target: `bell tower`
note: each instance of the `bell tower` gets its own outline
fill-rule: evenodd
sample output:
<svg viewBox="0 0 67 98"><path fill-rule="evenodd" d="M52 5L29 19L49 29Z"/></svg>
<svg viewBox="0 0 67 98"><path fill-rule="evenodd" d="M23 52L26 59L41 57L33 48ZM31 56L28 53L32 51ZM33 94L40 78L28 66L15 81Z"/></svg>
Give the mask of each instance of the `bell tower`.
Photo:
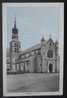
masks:
<svg viewBox="0 0 67 98"><path fill-rule="evenodd" d="M12 29L12 38L10 44L10 63L11 71L15 71L16 69L15 65L16 59L17 56L20 51L21 45L20 47L20 42L18 36L18 30L16 26L16 19L15 17L14 23L14 27Z"/></svg>
<svg viewBox="0 0 67 98"><path fill-rule="evenodd" d="M11 52L16 53L18 53L19 52L20 44L18 37L18 30L16 26L16 19L15 17L14 23L14 27L12 29L12 39L10 47L11 48Z"/></svg>

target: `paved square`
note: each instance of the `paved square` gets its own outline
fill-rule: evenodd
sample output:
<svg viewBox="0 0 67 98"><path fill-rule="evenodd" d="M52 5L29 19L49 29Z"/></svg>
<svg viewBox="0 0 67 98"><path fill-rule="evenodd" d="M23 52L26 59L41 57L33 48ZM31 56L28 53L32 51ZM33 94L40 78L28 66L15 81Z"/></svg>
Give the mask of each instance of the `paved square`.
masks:
<svg viewBox="0 0 67 98"><path fill-rule="evenodd" d="M51 73L53 74L45 73L35 73L37 74L31 73L27 73L23 74L9 75L7 77L7 90L10 92L48 92L52 91L50 92L54 91L58 91L59 89L59 74L57 73Z"/></svg>

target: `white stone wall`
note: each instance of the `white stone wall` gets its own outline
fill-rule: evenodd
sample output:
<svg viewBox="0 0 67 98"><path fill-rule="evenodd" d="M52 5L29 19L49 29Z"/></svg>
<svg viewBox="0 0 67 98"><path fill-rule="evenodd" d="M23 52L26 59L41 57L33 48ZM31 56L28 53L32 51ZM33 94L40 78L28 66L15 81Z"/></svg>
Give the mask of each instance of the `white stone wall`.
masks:
<svg viewBox="0 0 67 98"><path fill-rule="evenodd" d="M37 72L41 72L41 56L39 54L37 57L37 63L38 61L37 66Z"/></svg>
<svg viewBox="0 0 67 98"><path fill-rule="evenodd" d="M60 57L58 55L57 60L57 72L61 71L60 70Z"/></svg>
<svg viewBox="0 0 67 98"><path fill-rule="evenodd" d="M15 61L18 56L18 53L17 55L13 54L11 56L11 60L12 68L13 70L17 70L17 71L21 69L21 71L30 72L34 72L36 69L36 72L49 72L49 64L52 64L53 66L53 71L51 72L57 72L55 71L59 72L59 64L60 66L59 61L59 56L56 57L56 53L54 52L56 52L55 48L55 44L52 42L51 42L51 46L50 47L50 42L51 40L49 40L49 41L44 43L43 41L43 45L41 42L41 50L37 50L31 51L31 52L26 54L25 52L24 56L23 58L23 53L20 59L21 61L21 63L15 67ZM47 56L47 52L51 49L53 52L53 56L54 57L50 58ZM38 51L42 53L38 54ZM18 58L17 61L19 61ZM23 61L24 62L24 66L23 63ZM36 53L34 52L37 51ZM28 63L26 62L29 61ZM24 68L25 65L25 70ZM57 58L57 62L56 60ZM24 58L24 61L23 60Z"/></svg>

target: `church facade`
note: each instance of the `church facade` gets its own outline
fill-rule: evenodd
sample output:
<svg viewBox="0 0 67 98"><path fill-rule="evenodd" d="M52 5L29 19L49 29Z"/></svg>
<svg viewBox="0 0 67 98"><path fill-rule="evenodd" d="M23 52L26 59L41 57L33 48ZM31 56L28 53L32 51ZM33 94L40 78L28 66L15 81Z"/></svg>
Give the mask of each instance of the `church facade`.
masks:
<svg viewBox="0 0 67 98"><path fill-rule="evenodd" d="M59 72L60 62L60 57L58 51L58 47L59 49L58 45L59 45L58 41L54 42L51 37L46 41L43 36L40 43L33 46L23 51L20 51L21 47L21 46L18 36L18 30L16 26L16 20L15 20L13 29L12 30L12 39L10 43L10 52L8 57L7 55L7 72L14 72L18 73L19 72L24 73L28 72L33 73L41 72L50 73L48 72L52 73L55 72Z"/></svg>

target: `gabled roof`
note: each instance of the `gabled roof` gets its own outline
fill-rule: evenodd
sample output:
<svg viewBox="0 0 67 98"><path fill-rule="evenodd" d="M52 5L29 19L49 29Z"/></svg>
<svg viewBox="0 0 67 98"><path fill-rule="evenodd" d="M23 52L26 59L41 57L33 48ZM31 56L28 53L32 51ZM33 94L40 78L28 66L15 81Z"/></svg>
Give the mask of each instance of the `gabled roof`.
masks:
<svg viewBox="0 0 67 98"><path fill-rule="evenodd" d="M50 43L54 43L52 39L53 38L49 38L49 41L48 39L47 43L52 42Z"/></svg>
<svg viewBox="0 0 67 98"><path fill-rule="evenodd" d="M45 41L44 37L42 37L41 41Z"/></svg>
<svg viewBox="0 0 67 98"><path fill-rule="evenodd" d="M39 44L41 43L37 44L25 50L18 54L24 54L30 52L34 50L40 49L41 48L41 44Z"/></svg>

